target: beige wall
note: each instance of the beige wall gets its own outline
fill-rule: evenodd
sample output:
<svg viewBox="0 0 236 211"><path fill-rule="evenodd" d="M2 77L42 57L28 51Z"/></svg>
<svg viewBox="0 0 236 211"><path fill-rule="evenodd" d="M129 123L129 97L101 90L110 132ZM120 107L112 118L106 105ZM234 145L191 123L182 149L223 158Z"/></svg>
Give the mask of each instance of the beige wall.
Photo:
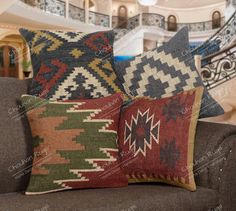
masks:
<svg viewBox="0 0 236 211"><path fill-rule="evenodd" d="M157 13L162 15L166 17L166 19L167 19L169 15L174 15L177 17L177 21L180 23L185 23L200 22L207 21L212 19L212 15L214 11L220 11L222 15L223 16L224 16L225 8L226 6L224 2L223 3L219 3L214 5L212 5L196 8L184 8L186 9L178 8L173 8L175 9L170 8L160 7L161 6L150 7L149 10L150 13Z"/></svg>

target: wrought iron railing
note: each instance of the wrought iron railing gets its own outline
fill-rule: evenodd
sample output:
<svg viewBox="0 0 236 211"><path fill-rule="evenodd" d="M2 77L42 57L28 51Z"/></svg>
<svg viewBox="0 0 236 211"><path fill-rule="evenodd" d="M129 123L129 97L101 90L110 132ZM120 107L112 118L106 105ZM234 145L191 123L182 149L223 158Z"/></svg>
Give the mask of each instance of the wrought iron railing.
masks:
<svg viewBox="0 0 236 211"><path fill-rule="evenodd" d="M89 14L89 23L95 25L103 26L105 27L109 27L110 23L108 22L110 22L110 18L109 15L101 14L103 13L94 12L90 11Z"/></svg>
<svg viewBox="0 0 236 211"><path fill-rule="evenodd" d="M26 0L20 0L23 2L33 7L36 7L46 12L65 17L66 10L66 6L65 1L59 0Z"/></svg>
<svg viewBox="0 0 236 211"><path fill-rule="evenodd" d="M141 23L140 16L141 15L137 15L124 21L126 21L126 23L120 21L118 16L113 16L112 21L112 25L116 32L116 40L120 39L123 36L133 29L141 25L141 24L145 26L155 26L161 28L165 30L168 30L168 22L165 21L165 17L161 15L153 13L143 13L142 16L142 21ZM214 29L213 26L212 21L205 21L207 22L189 23L178 23L176 29L177 30L185 26L187 26L190 32L194 32L209 31ZM221 21L221 25L224 25L225 19L226 18L222 18ZM134 23L131 26L130 23Z"/></svg>
<svg viewBox="0 0 236 211"><path fill-rule="evenodd" d="M65 1L61 0L19 0L33 7L36 7L46 12L66 17L66 5ZM110 19L109 15L106 15L101 13L89 11L89 23L92 24L107 27L109 27L110 23ZM68 16L72 19L77 20L81 22L85 22L85 10L76 6L72 4L69 4L69 12Z"/></svg>
<svg viewBox="0 0 236 211"><path fill-rule="evenodd" d="M156 26L160 28L165 29L165 17L161 15L153 13L143 13L142 16L142 25L151 26Z"/></svg>
<svg viewBox="0 0 236 211"><path fill-rule="evenodd" d="M178 23L177 26L177 30L178 30L183 27L186 26L190 32L197 32L208 31L213 30L218 28L214 28L213 25L212 21L206 21L204 22L188 23ZM221 22L220 26L223 26L225 22L225 18L223 18L225 17L221 18ZM167 22L166 24L168 24Z"/></svg>
<svg viewBox="0 0 236 211"><path fill-rule="evenodd" d="M137 15L133 17L128 19L129 20L123 21L125 22L119 21L118 17L113 19L118 21L114 22L113 23L115 35L115 40L117 40L119 39L125 35L129 32L136 28L140 25L140 15Z"/></svg>
<svg viewBox="0 0 236 211"><path fill-rule="evenodd" d="M221 49L222 49L232 42L235 36L236 32L236 12L235 12L228 21L224 24L222 28L221 28L212 36L205 42L200 46L192 51L192 54L195 55L210 55L212 52L212 48L215 48L215 46L216 42L220 50ZM212 46L213 43L213 47Z"/></svg>
<svg viewBox="0 0 236 211"><path fill-rule="evenodd" d="M203 63L201 70L201 75L203 79L204 84L208 90L212 89L226 82L235 77L236 77L236 44L234 44L229 47L212 55L206 57L202 59L202 63Z"/></svg>
<svg viewBox="0 0 236 211"><path fill-rule="evenodd" d="M79 20L77 21L85 22L85 9L83 9L71 4L69 4L69 17L74 20Z"/></svg>

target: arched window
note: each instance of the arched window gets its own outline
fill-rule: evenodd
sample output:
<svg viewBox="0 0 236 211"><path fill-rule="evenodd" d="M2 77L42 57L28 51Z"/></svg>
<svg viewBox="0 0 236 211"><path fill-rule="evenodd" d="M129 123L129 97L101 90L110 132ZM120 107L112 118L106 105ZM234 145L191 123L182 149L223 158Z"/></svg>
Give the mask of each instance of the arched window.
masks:
<svg viewBox="0 0 236 211"><path fill-rule="evenodd" d="M221 13L219 11L215 11L212 15L212 29L220 28L221 26Z"/></svg>
<svg viewBox="0 0 236 211"><path fill-rule="evenodd" d="M118 24L119 28L126 28L127 24L128 15L128 11L126 6L123 5L119 7L118 12Z"/></svg>
<svg viewBox="0 0 236 211"><path fill-rule="evenodd" d="M175 16L174 15L170 15L168 18L168 31L177 31L177 21Z"/></svg>

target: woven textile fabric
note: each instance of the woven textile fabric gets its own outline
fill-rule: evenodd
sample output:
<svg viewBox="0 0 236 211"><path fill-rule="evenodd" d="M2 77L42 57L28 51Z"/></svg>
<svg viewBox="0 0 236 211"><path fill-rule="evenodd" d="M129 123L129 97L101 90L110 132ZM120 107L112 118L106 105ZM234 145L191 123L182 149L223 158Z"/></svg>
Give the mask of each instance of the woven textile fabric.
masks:
<svg viewBox="0 0 236 211"><path fill-rule="evenodd" d="M121 116L119 131L119 144L121 165L128 178L130 183L141 182L162 182L178 186L183 187L189 190L194 191L196 187L193 175L193 152L195 136L195 132L199 113L203 88L199 87L189 91L183 92L175 96L158 100L151 100L144 98L137 99L130 105L123 109Z"/></svg>
<svg viewBox="0 0 236 211"><path fill-rule="evenodd" d="M127 179L121 171L118 161L117 133L120 108L123 102L122 96L119 93L105 98L62 102L50 101L32 96L22 96L22 102L26 109L33 137L34 152L32 172L29 185L26 191L27 195L41 194L65 190L84 188L119 187L127 185Z"/></svg>
<svg viewBox="0 0 236 211"><path fill-rule="evenodd" d="M90 34L78 32L48 31L35 31L24 29L20 29L21 34L29 45L34 73L34 77L30 94L44 98L54 100L62 100L86 98L97 98L107 96L119 92L121 92L119 83L114 72L113 55L113 49L114 35L113 31L99 32Z"/></svg>
<svg viewBox="0 0 236 211"><path fill-rule="evenodd" d="M135 58L129 60L116 63L116 73L126 92L133 96L143 97L144 96L156 99L173 96L183 91L185 91L204 85L196 69L193 58L190 52L189 45L188 28L182 28L169 42L158 48L144 53L135 57ZM221 107L210 95L205 88L200 114L200 118L202 118L220 115L224 113L224 111Z"/></svg>

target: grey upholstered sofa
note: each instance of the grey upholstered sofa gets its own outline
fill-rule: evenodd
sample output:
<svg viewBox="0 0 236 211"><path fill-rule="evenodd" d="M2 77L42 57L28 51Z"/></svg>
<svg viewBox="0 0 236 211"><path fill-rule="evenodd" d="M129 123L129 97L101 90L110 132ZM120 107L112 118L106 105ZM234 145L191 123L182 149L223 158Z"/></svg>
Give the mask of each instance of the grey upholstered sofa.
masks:
<svg viewBox="0 0 236 211"><path fill-rule="evenodd" d="M0 78L0 211L84 211L88 210L97 211L159 211L196 211L219 210L236 211L236 127L227 125L199 122L197 129L197 134L195 148L195 163L194 167L196 175L197 192L190 192L184 189L161 184L153 184L131 185L125 188L109 189L92 189L86 190L68 191L37 196L26 196L22 193L26 187L29 179L29 173L32 160L32 146L30 129L27 120L23 114L21 115L22 110L19 101L20 96L27 92L30 81L21 81L14 79L4 78Z"/></svg>

